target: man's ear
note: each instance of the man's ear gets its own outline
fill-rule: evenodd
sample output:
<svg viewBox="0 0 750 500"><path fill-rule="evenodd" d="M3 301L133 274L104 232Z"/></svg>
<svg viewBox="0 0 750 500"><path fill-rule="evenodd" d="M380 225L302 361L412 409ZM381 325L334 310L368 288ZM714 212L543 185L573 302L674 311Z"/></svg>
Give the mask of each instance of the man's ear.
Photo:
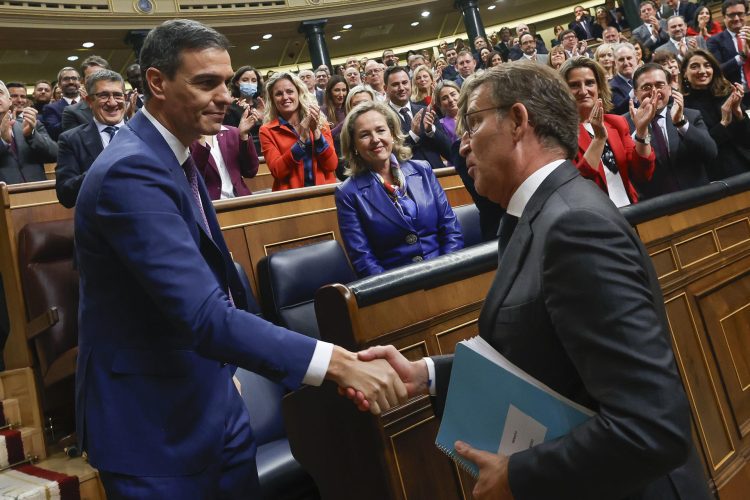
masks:
<svg viewBox="0 0 750 500"><path fill-rule="evenodd" d="M529 125L529 120L528 111L524 105L517 102L509 109L508 114L512 124L512 136L515 141L520 140Z"/></svg>
<svg viewBox="0 0 750 500"><path fill-rule="evenodd" d="M145 84L150 88L152 98L163 100L165 92L165 87L167 80L166 76L158 69L153 67L151 67L146 70L145 76L146 80Z"/></svg>

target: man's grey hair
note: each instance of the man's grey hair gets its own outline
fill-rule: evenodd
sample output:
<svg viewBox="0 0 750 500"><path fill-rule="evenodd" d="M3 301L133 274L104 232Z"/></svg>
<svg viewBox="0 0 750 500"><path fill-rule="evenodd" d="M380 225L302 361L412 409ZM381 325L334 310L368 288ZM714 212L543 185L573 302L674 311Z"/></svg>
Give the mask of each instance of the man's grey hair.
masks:
<svg viewBox="0 0 750 500"><path fill-rule="evenodd" d="M102 81L118 82L122 87L124 93L124 81L121 75L113 70L103 69L91 74L86 81L86 90L89 95L93 95L95 87L97 82Z"/></svg>
<svg viewBox="0 0 750 500"><path fill-rule="evenodd" d="M623 48L626 48L634 52L635 52L635 48L634 45L628 42L619 42L621 43L614 44L613 50L616 55L618 53L617 52Z"/></svg>
<svg viewBox="0 0 750 500"><path fill-rule="evenodd" d="M156 68L169 79L173 79L182 62L182 52L186 50L200 50L213 48L217 49L228 50L230 45L226 37L215 30L196 21L180 19L166 21L149 32L141 49L139 62L144 83L143 93L146 98L150 97L150 90L146 77L146 73L149 68Z"/></svg>
<svg viewBox="0 0 750 500"><path fill-rule="evenodd" d="M471 94L479 87L488 86L492 102L498 109L498 113L504 113L517 103L522 104L527 110L529 121L537 137L544 146L549 149L560 148L565 152L567 158L573 159L578 150L578 112L573 98L567 85L556 71L549 67L528 61L518 61L511 64L504 64L487 71L463 83L459 100L459 113L461 130L466 130L465 115Z"/></svg>

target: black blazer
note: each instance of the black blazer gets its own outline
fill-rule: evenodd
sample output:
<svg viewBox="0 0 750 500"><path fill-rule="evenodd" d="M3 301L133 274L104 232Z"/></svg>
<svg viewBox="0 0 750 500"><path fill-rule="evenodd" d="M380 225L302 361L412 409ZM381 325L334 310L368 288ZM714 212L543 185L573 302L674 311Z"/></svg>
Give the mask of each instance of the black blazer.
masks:
<svg viewBox="0 0 750 500"><path fill-rule="evenodd" d="M85 100L81 100L81 101L71 106L68 106L63 110L61 122L61 133L65 131L70 130L76 127L90 122L93 118L93 114L91 109Z"/></svg>
<svg viewBox="0 0 750 500"><path fill-rule="evenodd" d="M50 138L56 142L61 132L62 114L65 107L69 106L65 99L62 98L57 101L48 104L43 108L41 119Z"/></svg>
<svg viewBox="0 0 750 500"><path fill-rule="evenodd" d="M612 100L613 108L611 112L612 114L623 115L629 112L630 93L632 89L620 76L616 75L608 82L612 93Z"/></svg>
<svg viewBox="0 0 750 500"><path fill-rule="evenodd" d="M14 155L10 145L0 141L0 182L12 184L47 180L44 169L44 163L50 163L56 160L58 148L56 143L49 137L43 124L38 119L34 133L27 139L23 134L23 122L17 121L13 125L14 142L16 147L16 155Z"/></svg>
<svg viewBox="0 0 750 500"><path fill-rule="evenodd" d="M565 162L552 172L531 197L506 248L479 318L479 334L512 362L563 395L598 412L595 416L566 436L511 455L508 466L510 486L517 499L695 499L710 499L702 468L692 444L689 407L674 361L660 287L648 253L631 227L610 200L596 185L581 177L572 162ZM451 357L436 358L437 408L443 403L452 361Z"/></svg>
<svg viewBox="0 0 750 500"><path fill-rule="evenodd" d="M585 21L588 33L582 22L577 21L573 21L569 23L568 27L574 31L579 40L585 40L589 39L594 38L593 27L594 23L594 19L589 16L585 16L581 21Z"/></svg>
<svg viewBox="0 0 750 500"><path fill-rule="evenodd" d="M419 136L419 141L415 142L409 134L409 129L403 119L400 120L402 132L406 137L405 144L412 149L412 159L423 160L428 161L433 169L446 167L442 158L449 159L451 154L450 151L451 145L450 140L442 128L438 126L437 120L433 127L435 131L433 137L428 137L423 128ZM427 107L410 102L411 111L413 118L421 110Z"/></svg>
<svg viewBox="0 0 750 500"><path fill-rule="evenodd" d="M89 168L103 150L103 144L96 124L91 120L85 124L64 132L60 136L58 143L59 148L56 169L56 190L59 201L65 207L72 208L75 204L82 183Z"/></svg>
<svg viewBox="0 0 750 500"><path fill-rule="evenodd" d="M734 83L742 83L741 72L741 66L736 60L737 52L734 45L733 38L733 34L726 29L709 38L706 43L709 50L720 63L722 72L727 79Z"/></svg>
<svg viewBox="0 0 750 500"><path fill-rule="evenodd" d="M718 151L715 141L711 136L700 112L692 109L684 109L684 115L689 124L687 132L684 136L680 134L671 119L670 110L667 111L666 123L669 155L663 158L655 148L656 158L656 164L653 176L649 182L645 183L634 182L639 194L639 201L675 191L701 186L710 183L705 168L717 157ZM628 122L631 133L636 129L629 113L625 117ZM649 132L653 141L654 133L650 125Z"/></svg>

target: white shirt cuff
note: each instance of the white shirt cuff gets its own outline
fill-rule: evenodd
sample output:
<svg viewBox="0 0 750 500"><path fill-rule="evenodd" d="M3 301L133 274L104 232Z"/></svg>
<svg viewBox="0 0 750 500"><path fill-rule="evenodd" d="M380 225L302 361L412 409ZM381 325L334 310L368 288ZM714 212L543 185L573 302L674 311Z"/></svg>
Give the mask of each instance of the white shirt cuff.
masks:
<svg viewBox="0 0 750 500"><path fill-rule="evenodd" d="M739 54L735 56L735 59L739 66L742 68L743 64L743 62L741 57Z"/></svg>
<svg viewBox="0 0 750 500"><path fill-rule="evenodd" d="M429 357L424 357L423 360L425 361L428 372L429 386L429 393L432 397L436 395L435 374L435 368L434 361Z"/></svg>
<svg viewBox="0 0 750 500"><path fill-rule="evenodd" d="M419 142L420 138L418 135L413 132L413 130L409 130L409 135L415 143Z"/></svg>
<svg viewBox="0 0 750 500"><path fill-rule="evenodd" d="M328 370L333 350L333 344L321 341L317 341L315 349L306 373L302 381L304 384L312 386L320 386L322 383Z"/></svg>
<svg viewBox="0 0 750 500"><path fill-rule="evenodd" d="M688 121L686 119L686 123L681 127L677 128L678 132L682 135L685 135L690 125Z"/></svg>

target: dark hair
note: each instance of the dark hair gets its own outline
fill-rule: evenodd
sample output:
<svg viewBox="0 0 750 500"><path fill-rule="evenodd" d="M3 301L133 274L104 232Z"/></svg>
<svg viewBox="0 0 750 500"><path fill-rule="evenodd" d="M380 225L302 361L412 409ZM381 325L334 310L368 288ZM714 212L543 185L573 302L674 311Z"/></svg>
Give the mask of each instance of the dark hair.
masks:
<svg viewBox="0 0 750 500"><path fill-rule="evenodd" d="M700 33L700 29L698 25L698 17L701 12L704 8L708 10L709 19L706 28L710 31L713 20L711 9L706 6L707 5L700 4L696 10L693 17L689 22L688 25L690 27L698 33Z"/></svg>
<svg viewBox="0 0 750 500"><path fill-rule="evenodd" d="M77 77L80 78L80 76L79 72L75 68L68 66L67 66L60 69L57 75L57 80L55 81L59 84L61 80L62 76L63 73L72 71L76 73Z"/></svg>
<svg viewBox="0 0 750 500"><path fill-rule="evenodd" d="M564 62L559 71L562 78L567 84L567 79L570 72L574 70L583 68L591 70L595 78L597 85L598 96L603 102L604 111L607 112L612 109L612 94L607 80L606 73L602 66L594 60L586 57L568 59Z"/></svg>
<svg viewBox="0 0 750 500"><path fill-rule="evenodd" d="M643 65L636 70L633 75L632 80L634 84L634 88L638 89L638 79L645 73L656 71L662 71L666 78L667 84L670 84L672 81L672 77L671 73L658 63L652 62Z"/></svg>
<svg viewBox="0 0 750 500"><path fill-rule="evenodd" d="M665 50L656 51L650 63L662 64L668 61L674 60L678 61L676 54Z"/></svg>
<svg viewBox="0 0 750 500"><path fill-rule="evenodd" d="M43 79L39 79L41 80L37 80L34 84L34 88L36 91L36 87L40 84L42 83L46 84L52 88L52 84L49 80Z"/></svg>
<svg viewBox="0 0 750 500"><path fill-rule="evenodd" d="M156 68L169 79L173 79L182 62L182 52L186 50L213 48L227 50L230 46L226 37L215 30L196 21L180 19L166 21L149 32L144 41L140 54L140 62L142 77L145 83L143 91L144 96L148 99L152 93L146 79L146 73L149 68Z"/></svg>
<svg viewBox="0 0 750 500"><path fill-rule="evenodd" d="M239 80L246 72L251 71L256 74L258 98L259 97L265 98L265 88L263 82L263 78L259 71L251 66L247 65L239 68L234 74L230 81L230 92L233 97L238 98L242 97L239 88Z"/></svg>
<svg viewBox="0 0 750 500"><path fill-rule="evenodd" d="M9 82L5 84L8 89L13 88L21 88L26 89L26 88L25 84L18 82Z"/></svg>
<svg viewBox="0 0 750 500"><path fill-rule="evenodd" d="M634 37L632 37L627 41L635 47L636 45L640 48L642 56L642 61L645 63L650 61L652 55L650 49L643 44L640 40Z"/></svg>
<svg viewBox="0 0 750 500"><path fill-rule="evenodd" d="M559 42L562 42L563 38L569 34L571 33L576 34L574 30L570 29L566 29L558 34L557 38ZM519 41L520 43L520 39L519 37Z"/></svg>
<svg viewBox="0 0 750 500"><path fill-rule="evenodd" d="M531 36L535 43L536 43L536 37L530 33L523 33L519 38L519 44L522 43L522 38L525 36Z"/></svg>
<svg viewBox="0 0 750 500"><path fill-rule="evenodd" d="M85 75L86 69L87 69L93 66L101 67L103 69L111 69L108 61L101 57L96 55L92 55L83 60L80 66L81 75Z"/></svg>
<svg viewBox="0 0 750 500"><path fill-rule="evenodd" d="M701 49L689 50L685 56L680 67L680 72L682 80L682 84L683 94L689 95L691 88L686 77L686 72L691 59L696 56L704 57L709 63L713 70L713 74L711 82L708 89L713 96L726 96L732 91L733 87L731 83L723 76L720 65L716 59L709 51Z"/></svg>
<svg viewBox="0 0 750 500"><path fill-rule="evenodd" d="M747 2L744 0L725 0L722 4L721 8L722 16L725 16L728 8L738 5L742 5L745 7L745 11L747 14L748 8Z"/></svg>
<svg viewBox="0 0 750 500"><path fill-rule="evenodd" d="M122 77L119 73L107 69L103 69L97 71L91 75L86 81L86 90L89 95L93 95L93 91L96 83L100 81L107 81L116 82L120 83L124 91L124 81Z"/></svg>
<svg viewBox="0 0 750 500"><path fill-rule="evenodd" d="M497 55L500 57L502 62L507 62L507 60L502 53L496 50L493 50L490 54L488 58L489 65L491 62L494 56Z"/></svg>
<svg viewBox="0 0 750 500"><path fill-rule="evenodd" d="M643 5L648 4L652 6L655 10L658 10L655 2L651 0L645 0L641 2L640 3L638 9L640 13L640 11Z"/></svg>
<svg viewBox="0 0 750 500"><path fill-rule="evenodd" d="M489 87L492 103L498 107L498 112L503 113L515 104L520 103L525 107L536 136L546 148L561 148L567 158L573 158L578 150L578 114L574 100L566 84L552 68L532 62L522 61L500 66L480 74L464 82L459 100L460 127L466 129L464 118L468 104L469 96L478 88L485 85Z"/></svg>
<svg viewBox="0 0 750 500"><path fill-rule="evenodd" d="M385 69L383 78L386 86L387 86L390 75L400 72L405 72L408 78L409 73L406 67L400 66L390 66Z"/></svg>
<svg viewBox="0 0 750 500"><path fill-rule="evenodd" d="M339 75L335 75L330 78L325 90L324 97L324 104L329 122L334 125L337 123L335 106L333 102L333 96L332 94L334 86L340 83L344 83L348 94L349 89L349 85L345 78ZM342 102L342 107L345 105Z"/></svg>

